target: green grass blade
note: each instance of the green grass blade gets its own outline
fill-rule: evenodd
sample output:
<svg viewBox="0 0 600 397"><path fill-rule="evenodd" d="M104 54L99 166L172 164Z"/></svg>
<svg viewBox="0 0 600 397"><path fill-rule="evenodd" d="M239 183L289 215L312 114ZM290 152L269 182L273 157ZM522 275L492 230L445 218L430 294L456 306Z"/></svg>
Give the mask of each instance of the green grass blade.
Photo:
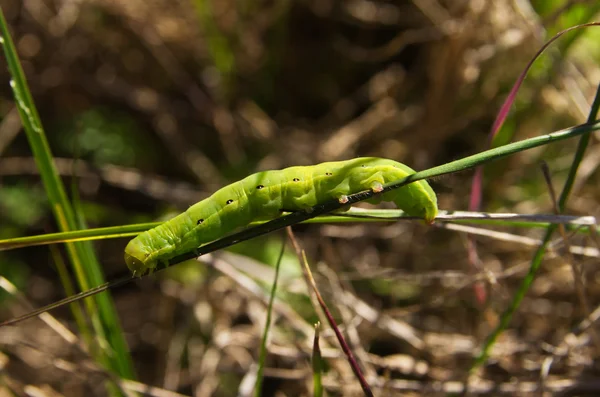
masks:
<svg viewBox="0 0 600 397"><path fill-rule="evenodd" d="M112 297L109 293L102 293L95 296L99 311L97 313L100 321L99 325L104 333L107 343L112 351L112 357L113 361L117 366L117 372L123 376L130 378L134 377L132 360L129 354L129 350L122 331ZM105 283L104 276L101 270L101 266L91 244L89 243L80 243L82 249L85 256L86 269L91 275L93 280L97 280L94 286L100 285ZM75 214L77 218L78 228L88 228L83 217L83 212L79 206L80 202L76 199Z"/></svg>
<svg viewBox="0 0 600 397"><path fill-rule="evenodd" d="M71 231L77 229L77 223L65 190L53 161L53 157L46 138L38 113L31 95L13 42L3 13L0 8L0 31L2 44L11 76L10 84L24 129L56 220L60 231ZM106 333L116 338L121 338L122 342L119 346L125 346L122 331L114 332L114 327L120 328L118 319L113 305L107 303L110 299L104 294L100 294L95 300L86 300L86 307L91 318L97 338L103 341ZM89 252L93 254L91 246L81 243L67 243L66 246L70 261L81 289L85 290L104 282L100 268L92 263L83 264L90 258ZM132 378L133 372L131 360L126 349L121 351L109 350L102 348L95 357L106 367L112 369L123 377ZM86 327L82 323L79 327Z"/></svg>
<svg viewBox="0 0 600 397"><path fill-rule="evenodd" d="M440 176L469 169L481 164L505 157L518 152L560 141L580 136L595 131L600 130L600 122L594 122L568 128L548 134L543 135L519 141L495 148L484 151L477 154L473 155L422 171L417 172L399 181L386 184L385 187L389 187L399 185L403 186L411 182Z"/></svg>
<svg viewBox="0 0 600 397"><path fill-rule="evenodd" d="M536 274L540 267L546 251L547 246L553 234L557 229L558 225L550 225L545 234L542 243L536 252L532 260L528 273L523 280L512 301L509 307L503 314L499 324L493 332L487 338L480 352L476 357L471 368L471 373L484 364L496 340L508 326L512 318L532 284ZM591 134L586 132L580 139L569 174L561 193L558 203L559 212L563 212L565 208L569 195L574 184L576 175L586 149L588 145ZM599 86L588 117L588 123L592 123L597 118L600 105L600 88Z"/></svg>
<svg viewBox="0 0 600 397"><path fill-rule="evenodd" d="M145 223L129 225L89 229L45 234L41 235L13 238L0 240L0 251L18 248L58 243L63 242L70 242L94 240L125 237L132 237L141 232L160 225L163 222L153 222L151 223Z"/></svg>

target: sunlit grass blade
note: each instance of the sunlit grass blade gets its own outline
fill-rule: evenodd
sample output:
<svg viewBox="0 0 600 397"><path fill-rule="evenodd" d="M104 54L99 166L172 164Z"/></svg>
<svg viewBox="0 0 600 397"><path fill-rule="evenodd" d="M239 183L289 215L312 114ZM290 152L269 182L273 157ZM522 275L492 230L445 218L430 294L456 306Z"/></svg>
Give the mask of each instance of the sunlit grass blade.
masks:
<svg viewBox="0 0 600 397"><path fill-rule="evenodd" d="M105 239L129 237L132 237L141 232L160 225L163 222L146 223L90 229L65 232L51 233L33 236L29 236L0 240L0 251L26 247L66 242L73 242Z"/></svg>
<svg viewBox="0 0 600 397"><path fill-rule="evenodd" d="M67 197L66 192L53 161L53 157L36 108L28 87L22 68L3 13L0 8L0 25L1 41L11 77L10 84L24 129L33 154L53 212L59 229L64 232L78 229L73 210ZM86 263L92 248L81 243L67 243L66 247L71 264L81 289L86 290L104 282L101 270L90 263ZM97 338L104 339L103 335L108 331L116 338L122 339L121 347L125 344L116 311L112 305L107 303L107 298L97 297L95 301L91 300L86 301L86 307L91 318ZM110 368L123 377L133 378L132 363L127 351L121 348L118 352L115 347L100 350L96 357L105 367ZM85 323L78 321L78 327L86 327Z"/></svg>

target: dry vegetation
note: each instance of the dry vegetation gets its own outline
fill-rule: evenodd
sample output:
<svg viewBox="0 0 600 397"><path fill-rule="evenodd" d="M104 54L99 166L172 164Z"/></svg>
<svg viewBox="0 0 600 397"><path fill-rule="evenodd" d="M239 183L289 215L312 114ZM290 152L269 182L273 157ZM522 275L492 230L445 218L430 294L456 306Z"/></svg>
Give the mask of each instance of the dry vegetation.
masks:
<svg viewBox="0 0 600 397"><path fill-rule="evenodd" d="M528 2L462 0L432 1L304 0L300 1L134 0L1 0L60 171L67 183L76 180L90 226L120 225L156 219L169 210L180 211L218 187L258 170L370 155L398 159L420 170L487 149L487 134L500 103L531 56L551 34L578 20L568 13L595 2L569 1L540 16ZM503 242L497 236L477 237L478 261L470 257L465 233L406 222L389 224L308 225L294 228L320 285L377 395L441 395L461 388L474 354L499 320L527 270L535 248L524 238L541 238L541 230L494 228L523 237ZM244 396L255 373L270 284L281 238L277 234L204 259L203 264L183 265L112 291L141 384L124 383L124 387L155 395ZM576 328L600 303L598 256L567 255L560 249L548 254L542 269L508 329L499 340L486 366L472 378L473 392L526 395L547 390L578 395L600 393L597 360L600 340L593 326L580 332ZM502 140L521 139L584 122L600 78L598 45L584 33L570 42L560 40L536 67L523 88ZM23 395L104 395L106 374L75 342L69 342L38 319L0 329L3 390ZM306 298L306 287L292 250L286 257L269 345L264 396L310 395L313 324L319 318ZM0 239L56 231L7 83L3 84L0 99ZM491 212L552 213L552 205L538 164L548 161L557 190L563 184L577 142L570 141L510 157L487 166L484 209ZM0 253L0 273L14 281L36 307L63 297L48 248L33 247ZM361 395L360 388L328 326L322 329L321 347L328 364L325 384L331 395ZM598 216L598 142L594 137L568 208L569 213ZM442 210L467 209L471 171L434 181ZM123 270L122 251L125 239L96 243L108 279ZM587 310L576 297L571 264L583 267ZM13 300L3 301L2 319L22 314L24 309ZM64 325L71 326L68 308L52 312ZM584 236L569 240L573 246L594 246L594 240ZM9 81L5 66L1 68L2 81Z"/></svg>

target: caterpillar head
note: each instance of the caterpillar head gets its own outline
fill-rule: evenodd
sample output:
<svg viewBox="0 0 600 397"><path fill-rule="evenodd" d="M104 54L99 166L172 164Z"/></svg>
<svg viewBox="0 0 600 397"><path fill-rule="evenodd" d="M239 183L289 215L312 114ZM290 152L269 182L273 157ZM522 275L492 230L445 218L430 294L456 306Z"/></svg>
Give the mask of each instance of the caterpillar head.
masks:
<svg viewBox="0 0 600 397"><path fill-rule="evenodd" d="M154 269L157 265L156 261L149 260L147 259L148 255L139 245L134 243L135 240L132 240L127 246L125 250L124 259L128 267L132 272L134 276L139 275L143 275L146 271Z"/></svg>

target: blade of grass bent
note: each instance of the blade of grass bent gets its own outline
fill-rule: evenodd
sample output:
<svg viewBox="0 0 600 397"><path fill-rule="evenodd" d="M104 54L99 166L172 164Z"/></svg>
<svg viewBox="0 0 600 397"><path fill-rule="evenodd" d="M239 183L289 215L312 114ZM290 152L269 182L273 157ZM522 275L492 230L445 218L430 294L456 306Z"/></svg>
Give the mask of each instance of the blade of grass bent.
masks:
<svg viewBox="0 0 600 397"><path fill-rule="evenodd" d="M3 47L11 77L10 84L26 135L32 151L58 226L61 231L69 231L77 229L73 211L68 200L64 187L53 162L53 158L36 108L28 87L22 68L3 13L0 8L0 43ZM133 378L133 372L131 359L128 355L125 342L114 307L109 296L103 294L96 297L96 305L89 300L87 304L88 313L92 319L96 336L103 340L107 334L113 350L109 351L104 349L95 357L106 367L112 369L125 378ZM93 286L104 282L100 269L93 269L83 266L86 256L84 246L80 243L67 243L66 248L75 274L82 290L86 290ZM79 320L78 324L83 333L87 333L85 324ZM119 331L113 332L115 328Z"/></svg>

